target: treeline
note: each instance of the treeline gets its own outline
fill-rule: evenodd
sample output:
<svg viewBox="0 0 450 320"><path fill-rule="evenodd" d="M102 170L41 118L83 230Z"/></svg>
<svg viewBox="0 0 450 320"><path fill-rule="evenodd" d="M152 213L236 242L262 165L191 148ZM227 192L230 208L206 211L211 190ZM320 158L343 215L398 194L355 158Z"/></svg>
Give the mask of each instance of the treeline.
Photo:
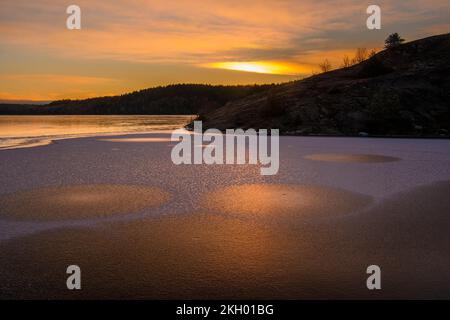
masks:
<svg viewBox="0 0 450 320"><path fill-rule="evenodd" d="M65 100L55 101L46 105L30 105L8 104L0 104L0 114L7 115L21 114L54 115L63 114L72 115L133 114L195 114L204 113L220 107L231 101L243 98L247 96L271 89L276 84L260 85L251 85L219 86L195 84L177 84L146 89L118 96L92 98L81 100Z"/></svg>
<svg viewBox="0 0 450 320"><path fill-rule="evenodd" d="M347 68L360 63L366 60L373 58L377 54L377 50L373 49L369 51L365 48L357 48L353 58L351 58L346 54L342 59L342 63L337 68ZM385 49L394 48L400 46L405 40L397 33L393 33L388 36L385 41ZM318 66L321 73L329 72L334 69L331 63L328 59L324 59ZM313 72L313 74L317 74L317 72Z"/></svg>
<svg viewBox="0 0 450 320"><path fill-rule="evenodd" d="M375 48L369 51L365 48L357 48L356 50L353 58L351 58L347 55L343 56L341 65L338 66L338 69L343 68L347 68L360 63L375 56L377 52ZM330 61L328 59L324 59L318 66L321 73L329 72L330 71L335 69L332 65Z"/></svg>

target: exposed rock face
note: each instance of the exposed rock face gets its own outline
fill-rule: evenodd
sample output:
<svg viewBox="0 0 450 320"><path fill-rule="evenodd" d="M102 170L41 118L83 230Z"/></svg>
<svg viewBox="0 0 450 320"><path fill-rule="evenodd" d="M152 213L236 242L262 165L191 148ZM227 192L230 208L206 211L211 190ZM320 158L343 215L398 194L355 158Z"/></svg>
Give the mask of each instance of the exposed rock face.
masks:
<svg viewBox="0 0 450 320"><path fill-rule="evenodd" d="M301 80L274 87L267 91L253 95L231 102L224 106L211 112L200 115L204 128L217 128L222 130L228 128L279 128L281 132L287 134L406 135L424 136L429 135L450 135L450 34L443 34L411 42L392 49L384 50L368 60L354 66L325 73Z"/></svg>

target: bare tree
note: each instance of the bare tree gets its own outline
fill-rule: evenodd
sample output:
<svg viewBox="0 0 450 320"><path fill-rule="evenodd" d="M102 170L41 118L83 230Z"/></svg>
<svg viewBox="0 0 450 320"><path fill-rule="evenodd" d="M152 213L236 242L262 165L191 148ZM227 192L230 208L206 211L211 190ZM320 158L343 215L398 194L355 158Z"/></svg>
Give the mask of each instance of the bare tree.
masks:
<svg viewBox="0 0 450 320"><path fill-rule="evenodd" d="M366 48L357 48L354 59L355 63L360 63L367 59L368 53Z"/></svg>
<svg viewBox="0 0 450 320"><path fill-rule="evenodd" d="M377 53L376 49L373 49L369 52L368 57L369 58L370 58L374 57Z"/></svg>
<svg viewBox="0 0 450 320"><path fill-rule="evenodd" d="M352 65L350 59L347 55L345 55L342 60L342 64L341 67L344 68L350 67Z"/></svg>
<svg viewBox="0 0 450 320"><path fill-rule="evenodd" d="M321 63L319 65L320 70L324 73L330 71L332 68L331 64L328 59L326 59Z"/></svg>

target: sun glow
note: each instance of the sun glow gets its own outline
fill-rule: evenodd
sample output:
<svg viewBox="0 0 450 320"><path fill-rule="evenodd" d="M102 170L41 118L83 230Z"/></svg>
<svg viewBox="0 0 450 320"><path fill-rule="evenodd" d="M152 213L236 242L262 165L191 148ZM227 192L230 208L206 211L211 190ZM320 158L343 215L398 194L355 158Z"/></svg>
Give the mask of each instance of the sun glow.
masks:
<svg viewBox="0 0 450 320"><path fill-rule="evenodd" d="M231 70L257 73L270 74L289 75L293 75L301 73L301 68L297 65L285 63L277 62L266 62L259 61L255 62L219 62L208 64L207 67L214 68Z"/></svg>

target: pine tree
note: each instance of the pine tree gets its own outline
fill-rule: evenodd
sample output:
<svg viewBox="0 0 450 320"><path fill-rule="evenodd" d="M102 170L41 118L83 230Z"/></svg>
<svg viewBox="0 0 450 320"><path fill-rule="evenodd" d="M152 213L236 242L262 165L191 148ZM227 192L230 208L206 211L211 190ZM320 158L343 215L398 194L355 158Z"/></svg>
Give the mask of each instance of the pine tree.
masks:
<svg viewBox="0 0 450 320"><path fill-rule="evenodd" d="M385 41L385 48L393 48L398 46L402 44L405 40L400 37L398 33L394 33L390 35L389 35Z"/></svg>

